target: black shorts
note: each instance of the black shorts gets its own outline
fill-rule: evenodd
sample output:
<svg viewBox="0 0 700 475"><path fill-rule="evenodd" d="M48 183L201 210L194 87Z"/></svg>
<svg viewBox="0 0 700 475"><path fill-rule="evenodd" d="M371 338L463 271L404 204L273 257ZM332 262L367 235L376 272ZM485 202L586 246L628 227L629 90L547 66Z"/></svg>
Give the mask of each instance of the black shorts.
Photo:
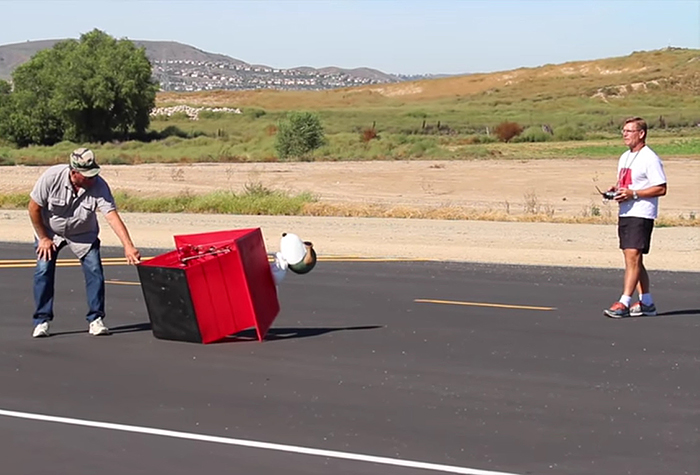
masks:
<svg viewBox="0 0 700 475"><path fill-rule="evenodd" d="M648 254L650 249L652 232L654 225L654 220L645 218L633 217L620 217L618 220L618 233L620 245L620 249L641 249L643 254Z"/></svg>

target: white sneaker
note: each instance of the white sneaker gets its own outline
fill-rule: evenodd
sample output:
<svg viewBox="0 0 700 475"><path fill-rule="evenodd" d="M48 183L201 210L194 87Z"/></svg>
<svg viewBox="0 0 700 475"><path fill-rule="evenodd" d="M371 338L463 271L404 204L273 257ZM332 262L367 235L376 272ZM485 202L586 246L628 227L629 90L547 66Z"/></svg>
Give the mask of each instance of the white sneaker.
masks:
<svg viewBox="0 0 700 475"><path fill-rule="evenodd" d="M44 322L35 326L33 332L32 337L35 338L47 337L50 336L49 331L49 324L48 322Z"/></svg>
<svg viewBox="0 0 700 475"><path fill-rule="evenodd" d="M105 335L109 335L110 331L108 327L105 326L101 318L98 318L89 323L89 333L94 336Z"/></svg>

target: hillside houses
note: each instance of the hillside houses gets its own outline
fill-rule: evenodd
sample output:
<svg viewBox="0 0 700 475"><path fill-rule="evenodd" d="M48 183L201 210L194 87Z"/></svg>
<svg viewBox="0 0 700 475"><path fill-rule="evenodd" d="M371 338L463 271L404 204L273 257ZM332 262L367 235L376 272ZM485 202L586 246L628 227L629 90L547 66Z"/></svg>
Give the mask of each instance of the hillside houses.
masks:
<svg viewBox="0 0 700 475"><path fill-rule="evenodd" d="M185 44L171 41L156 41L134 40L134 44L145 49L146 55L152 66L154 79L158 81L163 91L196 91L221 89L236 90L257 89L318 90L402 81L398 76L368 68L344 69L336 67L328 67L321 69L302 67L285 69L259 65L253 65L229 56L206 52ZM0 79L9 80L15 68L27 61L38 51L54 47L60 40L40 40L0 46Z"/></svg>
<svg viewBox="0 0 700 475"><path fill-rule="evenodd" d="M183 91L190 92L206 90L236 90L259 89L302 90L320 90L390 82L385 79L358 76L342 72L328 73L311 68L281 69L224 61L164 60L152 60L153 74L163 91Z"/></svg>

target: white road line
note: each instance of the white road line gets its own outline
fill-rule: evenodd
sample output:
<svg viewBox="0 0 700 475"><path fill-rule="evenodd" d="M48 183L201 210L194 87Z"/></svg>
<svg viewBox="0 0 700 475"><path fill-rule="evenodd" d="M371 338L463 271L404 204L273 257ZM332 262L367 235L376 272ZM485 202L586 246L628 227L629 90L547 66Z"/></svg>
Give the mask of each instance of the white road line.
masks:
<svg viewBox="0 0 700 475"><path fill-rule="evenodd" d="M414 461L328 450L248 440L222 437L145 427L94 421L21 412L0 409L0 416L88 427L159 436L229 445L239 446L317 456L404 467L467 475L518 475L514 473L500 472Z"/></svg>

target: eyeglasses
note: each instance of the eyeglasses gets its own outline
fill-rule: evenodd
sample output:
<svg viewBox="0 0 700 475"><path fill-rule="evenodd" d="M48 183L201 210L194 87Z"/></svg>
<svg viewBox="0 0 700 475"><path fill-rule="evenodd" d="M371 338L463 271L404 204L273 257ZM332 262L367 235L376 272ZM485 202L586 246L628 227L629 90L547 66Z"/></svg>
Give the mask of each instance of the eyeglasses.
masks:
<svg viewBox="0 0 700 475"><path fill-rule="evenodd" d="M642 129L622 129L621 132L623 135L626 134L635 133L633 132L638 132Z"/></svg>

